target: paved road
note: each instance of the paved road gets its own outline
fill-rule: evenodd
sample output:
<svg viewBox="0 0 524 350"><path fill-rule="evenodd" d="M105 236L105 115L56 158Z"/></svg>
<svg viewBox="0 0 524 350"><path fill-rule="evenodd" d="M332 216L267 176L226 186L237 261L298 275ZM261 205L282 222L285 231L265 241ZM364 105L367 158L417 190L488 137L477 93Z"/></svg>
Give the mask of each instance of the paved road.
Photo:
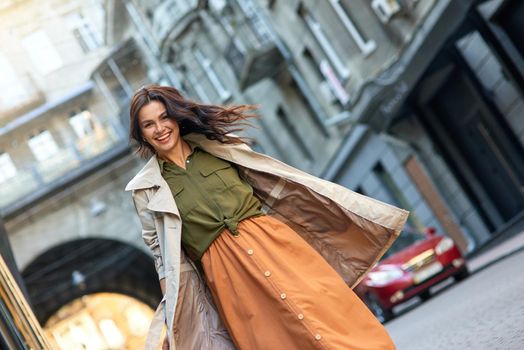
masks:
<svg viewBox="0 0 524 350"><path fill-rule="evenodd" d="M421 305L386 324L388 330L399 350L466 350L470 349L481 350L524 350L524 251L521 251L473 275L461 283L451 286Z"/></svg>

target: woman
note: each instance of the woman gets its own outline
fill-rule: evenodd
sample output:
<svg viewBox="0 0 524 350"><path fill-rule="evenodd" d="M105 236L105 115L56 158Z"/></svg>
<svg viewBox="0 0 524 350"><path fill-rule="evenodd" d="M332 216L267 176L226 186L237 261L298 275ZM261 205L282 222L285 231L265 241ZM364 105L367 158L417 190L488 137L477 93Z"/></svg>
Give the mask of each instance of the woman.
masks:
<svg viewBox="0 0 524 350"><path fill-rule="evenodd" d="M153 153L151 159L127 186L126 190L131 190L143 230L143 238L153 253L164 297L158 309L149 336L147 347L156 348L162 322L167 325L166 349L264 349L395 349L385 330L348 286L354 286L377 261L398 235L407 217L407 212L355 193L342 187L314 177L252 150L239 138L231 134L249 116L250 106L226 107L196 103L186 99L174 88L151 85L139 89L132 99L130 111L131 122L130 135L142 154Z"/></svg>

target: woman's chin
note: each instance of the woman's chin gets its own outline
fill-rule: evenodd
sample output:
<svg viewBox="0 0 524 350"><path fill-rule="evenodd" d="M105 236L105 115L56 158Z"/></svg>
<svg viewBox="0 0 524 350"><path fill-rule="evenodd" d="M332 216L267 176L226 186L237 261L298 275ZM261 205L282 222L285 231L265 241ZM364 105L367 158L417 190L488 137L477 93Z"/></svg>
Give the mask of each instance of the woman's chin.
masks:
<svg viewBox="0 0 524 350"><path fill-rule="evenodd" d="M168 142L164 143L157 143L154 148L158 154L165 154L170 152L174 147L174 142Z"/></svg>

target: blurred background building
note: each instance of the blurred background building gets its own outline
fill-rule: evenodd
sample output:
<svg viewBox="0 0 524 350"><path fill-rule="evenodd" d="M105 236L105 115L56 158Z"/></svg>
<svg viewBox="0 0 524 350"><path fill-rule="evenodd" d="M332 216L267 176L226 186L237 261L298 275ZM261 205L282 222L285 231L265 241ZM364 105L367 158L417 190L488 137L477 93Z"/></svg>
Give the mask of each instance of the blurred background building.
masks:
<svg viewBox="0 0 524 350"><path fill-rule="evenodd" d="M140 227L129 196L122 189L142 164L127 143L128 105L134 90L149 82L176 86L194 100L222 104L258 104L261 117L246 134L254 139L254 148L304 170L370 196L410 210L409 224L421 231L430 226L454 238L463 252L470 254L498 235L524 229L524 40L524 4L517 0L456 1L448 0L157 0L153 1L131 0L4 0L0 2L0 87L0 211L34 310L55 344L64 349L131 349L138 348L160 296L154 265L140 236Z"/></svg>

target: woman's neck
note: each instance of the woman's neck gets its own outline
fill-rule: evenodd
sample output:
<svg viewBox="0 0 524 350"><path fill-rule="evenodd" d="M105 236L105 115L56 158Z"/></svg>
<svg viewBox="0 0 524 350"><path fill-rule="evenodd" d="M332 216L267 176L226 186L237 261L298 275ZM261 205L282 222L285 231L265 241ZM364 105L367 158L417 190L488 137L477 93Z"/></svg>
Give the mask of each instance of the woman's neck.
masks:
<svg viewBox="0 0 524 350"><path fill-rule="evenodd" d="M175 145L168 153L164 154L157 155L162 159L169 162L173 163L185 169L186 161L188 157L192 152L192 150L188 143L181 138Z"/></svg>

